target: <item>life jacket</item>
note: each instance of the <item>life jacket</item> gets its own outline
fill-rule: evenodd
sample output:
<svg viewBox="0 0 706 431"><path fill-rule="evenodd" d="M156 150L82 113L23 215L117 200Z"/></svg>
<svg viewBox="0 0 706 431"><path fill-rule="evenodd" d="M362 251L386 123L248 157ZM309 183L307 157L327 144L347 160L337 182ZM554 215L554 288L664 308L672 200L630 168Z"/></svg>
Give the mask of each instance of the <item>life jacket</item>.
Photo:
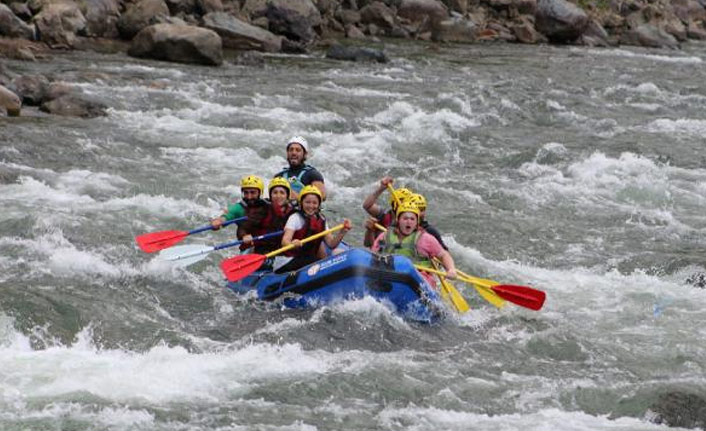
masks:
<svg viewBox="0 0 706 431"><path fill-rule="evenodd" d="M245 235L258 236L266 233L262 227L262 223L266 218L270 211L271 205L267 200L259 199L251 204L247 204L244 200L242 203L245 209L246 220L238 224L237 237L238 239L242 239ZM241 252L250 246L241 243L240 248Z"/></svg>
<svg viewBox="0 0 706 431"><path fill-rule="evenodd" d="M386 212L378 216L378 218L379 224L386 228L389 228L390 226L394 226L396 221L395 211L391 209Z"/></svg>
<svg viewBox="0 0 706 431"><path fill-rule="evenodd" d="M294 211L294 208L287 202L284 207L275 205L270 202L267 213L261 221L256 233L252 236L257 236L269 233L283 230L287 220ZM255 242L254 247L254 253L259 254L266 254L281 247L281 236L276 236Z"/></svg>
<svg viewBox="0 0 706 431"><path fill-rule="evenodd" d="M390 254L401 255L409 258L415 264L427 267L431 267L431 263L428 257L420 255L417 248L418 241L424 232L424 230L418 228L416 231L400 240L395 229L389 229L386 233L382 244L380 244L380 252L384 254Z"/></svg>
<svg viewBox="0 0 706 431"><path fill-rule="evenodd" d="M326 218L319 212L310 216L300 210L296 212L304 218L305 222L304 226L294 232L292 239L296 239L301 240L326 230ZM319 238L303 245L301 248L292 250L286 253L289 256L311 255L316 256L318 250L323 238Z"/></svg>
<svg viewBox="0 0 706 431"><path fill-rule="evenodd" d="M275 177L284 177L290 182L290 186L293 192L294 192L298 195L303 187L306 185L302 181L303 176L309 171L315 168L307 164L303 164L301 169L297 175L292 175L290 167L285 168L277 174L276 173Z"/></svg>

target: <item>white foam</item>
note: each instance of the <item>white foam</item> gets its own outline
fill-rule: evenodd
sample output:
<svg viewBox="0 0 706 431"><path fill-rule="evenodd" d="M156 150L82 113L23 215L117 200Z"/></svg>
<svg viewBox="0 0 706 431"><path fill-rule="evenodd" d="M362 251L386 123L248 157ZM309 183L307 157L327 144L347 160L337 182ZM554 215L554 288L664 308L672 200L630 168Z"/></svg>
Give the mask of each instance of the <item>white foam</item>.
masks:
<svg viewBox="0 0 706 431"><path fill-rule="evenodd" d="M658 55L635 52L624 49L582 49L572 48L573 51L584 52L594 56L604 56L629 58L646 59L661 62L672 63L695 64L699 64L703 62L701 58L694 56L676 56Z"/></svg>
<svg viewBox="0 0 706 431"><path fill-rule="evenodd" d="M706 135L706 120L685 118L673 120L671 119L662 118L653 121L642 127L638 128L642 130L653 133L686 135L700 137Z"/></svg>

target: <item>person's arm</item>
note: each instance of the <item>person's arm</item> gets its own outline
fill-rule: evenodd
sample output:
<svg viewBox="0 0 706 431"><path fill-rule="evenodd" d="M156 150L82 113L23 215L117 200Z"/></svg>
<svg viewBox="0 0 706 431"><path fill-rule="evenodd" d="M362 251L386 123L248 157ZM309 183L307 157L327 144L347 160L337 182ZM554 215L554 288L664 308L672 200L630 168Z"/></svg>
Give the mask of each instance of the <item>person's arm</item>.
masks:
<svg viewBox="0 0 706 431"><path fill-rule="evenodd" d="M220 229L223 223L227 221L231 220L245 216L245 209L240 202L229 206L226 210L221 216L211 220L211 224L214 229Z"/></svg>
<svg viewBox="0 0 706 431"><path fill-rule="evenodd" d="M437 256L442 262L443 265L446 270L446 277L450 279L455 279L457 276L455 267L455 263L451 255L448 251L444 250Z"/></svg>
<svg viewBox="0 0 706 431"><path fill-rule="evenodd" d="M287 246L293 243L297 248L301 246L301 242L292 238L296 230L302 226L297 227L298 225L298 220L296 220L302 216L296 213L290 216L287 221L285 226L284 231L281 242L282 246Z"/></svg>
<svg viewBox="0 0 706 431"><path fill-rule="evenodd" d="M385 232L381 232L374 241L372 247L371 246L371 251L378 253L380 252L382 247L381 245L384 241L385 236Z"/></svg>
<svg viewBox="0 0 706 431"><path fill-rule="evenodd" d="M344 219L343 224L344 228L335 233L330 233L325 236L324 240L328 246L332 249L336 248L340 243L346 234L352 227L352 225L349 219Z"/></svg>
<svg viewBox="0 0 706 431"><path fill-rule="evenodd" d="M373 244L378 234L378 232L374 224L378 222L378 218L368 217L364 224L365 229L364 238L364 247L371 247Z"/></svg>
<svg viewBox="0 0 706 431"><path fill-rule="evenodd" d="M391 177L387 176L382 178L376 190L365 199L362 205L368 214L376 218L382 212L382 208L377 204L377 200L380 196L387 188L387 184L392 184L393 180Z"/></svg>

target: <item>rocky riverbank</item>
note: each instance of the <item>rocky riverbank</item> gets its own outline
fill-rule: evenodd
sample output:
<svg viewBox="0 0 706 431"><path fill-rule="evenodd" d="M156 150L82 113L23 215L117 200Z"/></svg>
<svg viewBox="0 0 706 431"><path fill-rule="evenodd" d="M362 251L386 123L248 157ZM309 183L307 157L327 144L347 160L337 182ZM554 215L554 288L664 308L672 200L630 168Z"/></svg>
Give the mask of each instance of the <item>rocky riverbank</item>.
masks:
<svg viewBox="0 0 706 431"><path fill-rule="evenodd" d="M336 47L336 40L379 41L381 37L436 41L440 43L476 43L492 41L533 44L550 43L596 46L612 46L622 44L675 49L687 39L706 39L706 0L578 0L577 4L564 0L160 0L29 0L25 2L1 0L0 13L0 56L33 61L53 49L85 49L112 44L113 49L124 50L131 56L218 66L223 63L223 49L254 51L300 53L322 46L333 46L328 55L336 59L386 61L384 53L366 48ZM58 85L59 91L40 78L13 77L0 69L0 103L11 116L20 113L15 94L26 104L35 104L48 112L85 116L100 115L102 108L75 109L87 102L82 99L68 99L70 92ZM63 103L52 103L63 96Z"/></svg>

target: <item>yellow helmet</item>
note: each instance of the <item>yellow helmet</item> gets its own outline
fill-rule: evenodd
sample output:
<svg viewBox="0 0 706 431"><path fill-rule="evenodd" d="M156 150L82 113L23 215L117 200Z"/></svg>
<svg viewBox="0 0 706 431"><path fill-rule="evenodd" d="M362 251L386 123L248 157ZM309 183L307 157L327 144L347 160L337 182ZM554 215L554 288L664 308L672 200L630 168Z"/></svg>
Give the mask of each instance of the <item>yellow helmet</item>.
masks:
<svg viewBox="0 0 706 431"><path fill-rule="evenodd" d="M259 190L261 197L264 192L264 182L262 178L254 175L249 175L242 178L240 184L241 189L248 188L254 188Z"/></svg>
<svg viewBox="0 0 706 431"><path fill-rule="evenodd" d="M282 187L286 189L287 191L287 197L289 198L291 194L291 189L290 184L288 180L282 177L276 177L271 180L270 181L268 187L268 192L271 196L271 192L273 188L278 187Z"/></svg>
<svg viewBox="0 0 706 431"><path fill-rule="evenodd" d="M396 213L396 217L398 217L403 213L407 212L411 212L414 213L419 219L420 213L418 206L414 203L410 202L404 202L397 208Z"/></svg>
<svg viewBox="0 0 706 431"><path fill-rule="evenodd" d="M391 192L389 201L390 205L395 209L397 205L397 199L403 203L412 193L411 189L405 188L399 188L394 191L394 195ZM397 198L396 200L395 195Z"/></svg>
<svg viewBox="0 0 706 431"><path fill-rule="evenodd" d="M302 205L302 201L305 195L312 194L316 195L319 199L319 203L323 202L323 197L321 192L316 186L308 185L303 188L302 189L298 197L299 204L300 206Z"/></svg>
<svg viewBox="0 0 706 431"><path fill-rule="evenodd" d="M408 200L410 202L414 202L420 211L420 212L426 210L427 206L427 202L424 196L420 194L412 194Z"/></svg>

